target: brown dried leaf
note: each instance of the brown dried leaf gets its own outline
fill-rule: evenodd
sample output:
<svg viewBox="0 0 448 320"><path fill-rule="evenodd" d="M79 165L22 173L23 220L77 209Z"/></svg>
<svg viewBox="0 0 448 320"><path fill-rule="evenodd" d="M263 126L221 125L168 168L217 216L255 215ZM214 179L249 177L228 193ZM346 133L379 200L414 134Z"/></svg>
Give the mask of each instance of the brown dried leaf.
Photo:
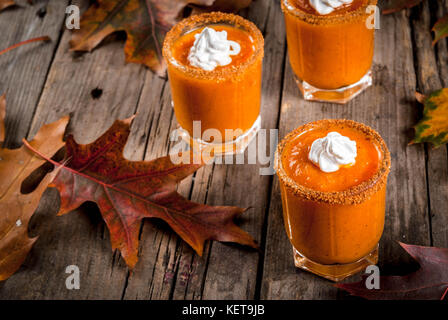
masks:
<svg viewBox="0 0 448 320"><path fill-rule="evenodd" d="M212 4L214 0L98 0L96 4L91 5L87 11L82 16L80 29L74 31L70 42L71 50L76 51L91 51L107 36L117 31L124 31L128 34L125 49L126 61L144 64L163 77L166 68L161 49L165 35L178 20L183 9L190 3L206 5Z"/></svg>
<svg viewBox="0 0 448 320"><path fill-rule="evenodd" d="M26 194L21 193L21 186L23 181L34 171L42 165L45 161L38 157L26 147L22 146L20 149L10 150L11 149L0 148L0 281L4 280L11 276L20 267L37 238L29 238L27 229L29 220L38 206L42 194L52 179L55 173L47 175L33 192ZM52 155L65 145L62 140L65 129L68 122L68 118L64 118L49 125L43 126L30 143L31 146L47 154ZM3 119L0 117L0 123L3 127Z"/></svg>
<svg viewBox="0 0 448 320"><path fill-rule="evenodd" d="M107 36L117 31L126 31L127 39L124 50L127 62L140 63L145 65L161 76L165 75L166 66L162 54L162 47L165 36L172 26L182 18L182 13L189 4L204 7L212 5L216 0L98 0L96 4L92 4L82 16L80 30L74 30L70 44L72 51L91 51ZM241 0L223 1L219 0L216 9L229 10L233 8L239 9L249 4L249 0Z"/></svg>
<svg viewBox="0 0 448 320"><path fill-rule="evenodd" d="M15 5L15 4L14 0L0 0L0 11L2 11L4 9L13 5Z"/></svg>
<svg viewBox="0 0 448 320"><path fill-rule="evenodd" d="M248 7L252 2L252 0L217 0L210 6L194 6L195 8L195 13L206 12L214 11L229 12L238 12L238 11Z"/></svg>

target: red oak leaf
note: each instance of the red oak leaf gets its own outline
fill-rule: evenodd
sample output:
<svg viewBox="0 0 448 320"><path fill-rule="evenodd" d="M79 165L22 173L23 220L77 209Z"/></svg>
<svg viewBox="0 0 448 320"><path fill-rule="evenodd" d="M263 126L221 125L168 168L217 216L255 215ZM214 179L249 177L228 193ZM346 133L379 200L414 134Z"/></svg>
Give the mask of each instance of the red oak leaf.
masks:
<svg viewBox="0 0 448 320"><path fill-rule="evenodd" d="M363 281L352 283L336 284L337 287L347 291L352 295L375 300L391 300L438 299L443 299L447 296L448 288L448 249L443 248L419 246L399 243L420 265L420 269L413 273L403 276L384 276L380 277L380 289L367 289L365 285L366 276L363 276Z"/></svg>
<svg viewBox="0 0 448 320"><path fill-rule="evenodd" d="M195 203L184 198L176 192L177 183L198 169L202 166L195 164L184 164L174 165L168 156L149 161L128 161L123 156L123 151L129 135L131 119L121 121L116 121L111 128L93 143L79 146L70 135L66 141L67 164L63 166L34 150L32 150L58 167L60 171L50 186L57 188L61 196L61 207L59 215L72 211L88 200L97 204L109 230L113 249L118 248L130 268L134 267L138 260L138 236L142 218L159 218L167 222L176 233L201 255L203 250L204 240L211 239L228 242L235 242L253 247L258 247L250 235L235 225L233 221L234 217L243 213L245 209L227 206L212 206Z"/></svg>

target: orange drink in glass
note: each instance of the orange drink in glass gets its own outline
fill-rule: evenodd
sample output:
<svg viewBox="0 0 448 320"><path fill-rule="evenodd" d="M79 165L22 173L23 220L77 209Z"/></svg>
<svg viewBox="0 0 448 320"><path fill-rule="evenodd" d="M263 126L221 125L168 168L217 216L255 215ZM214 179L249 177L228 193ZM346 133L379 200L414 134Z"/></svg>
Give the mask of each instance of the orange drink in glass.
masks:
<svg viewBox="0 0 448 320"><path fill-rule="evenodd" d="M287 135L277 148L275 164L280 183L284 221L287 235L292 245L295 265L331 280L338 281L363 269L368 265L377 263L378 257L378 244L384 228L387 178L390 170L390 155L385 143L378 133L366 125L349 120L321 120L301 126ZM354 156L349 163L335 165L329 159L334 156L338 162L351 147ZM338 140L327 140L331 136L339 136ZM328 172L322 171L323 167L334 171ZM319 163L313 162L317 154Z"/></svg>
<svg viewBox="0 0 448 320"><path fill-rule="evenodd" d="M374 49L374 17L377 0L353 0L335 9L331 13L321 14L312 6L310 0L281 0L285 19L289 59L299 87L305 99L338 103L346 103L372 84L371 68ZM341 4L347 1L338 0Z"/></svg>
<svg viewBox="0 0 448 320"><path fill-rule="evenodd" d="M168 65L168 73L175 115L180 126L180 133L183 138L200 149L213 149L214 154L229 154L243 152L260 128L260 111L262 64L264 40L261 33L254 24L237 15L215 12L198 15L194 15L175 25L167 35L164 42L163 53ZM209 67L209 62L214 63L221 58L219 51L215 57L210 58L219 48L220 43L216 44L210 42L212 37L221 37L224 31L227 38L223 43L224 47L228 43L239 48L237 55L233 47L229 50L233 54L225 59L228 64ZM195 53L203 49L204 56L192 57ZM204 59L205 64L201 65Z"/></svg>

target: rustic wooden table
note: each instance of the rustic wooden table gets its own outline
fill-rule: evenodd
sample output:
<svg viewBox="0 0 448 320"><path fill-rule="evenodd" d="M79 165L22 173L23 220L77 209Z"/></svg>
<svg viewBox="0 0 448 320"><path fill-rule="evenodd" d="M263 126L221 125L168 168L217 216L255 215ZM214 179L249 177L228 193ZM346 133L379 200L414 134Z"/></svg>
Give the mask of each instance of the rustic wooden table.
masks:
<svg viewBox="0 0 448 320"><path fill-rule="evenodd" d="M255 237L261 245L261 252L234 245L208 242L203 257L199 257L164 224L153 220L144 222L141 234L140 260L133 274L129 273L119 253L111 251L108 232L95 205L87 204L74 212L61 217L55 217L59 199L56 190L48 189L30 225L30 234L40 236L21 269L8 280L0 284L0 299L314 299L348 298L346 294L333 287L329 281L294 268L290 246L283 227L278 179L271 176L259 176L259 165L209 165L180 185L180 191L198 202L249 207L241 226ZM432 48L430 29L436 19L448 11L448 0L428 0L416 8L381 17L381 28L376 35L376 48L373 67L374 85L346 106L306 102L301 98L288 61L283 18L278 0L257 0L242 14L257 24L265 36L265 51L262 109L263 128L278 128L280 138L300 124L323 118L349 118L368 124L380 132L390 148L393 166L389 177L386 224L380 247L380 267L383 272L404 272L397 266L410 260L396 242L448 247L448 163L446 146L434 150L424 145L408 145L422 108L414 98L415 91L427 93L448 85L448 51L445 39ZM92 141L108 128L115 119L137 115L132 127L132 135L126 149L126 156L133 160L150 159L167 154L170 146L169 133L177 127L171 104L170 89L166 79L159 78L143 66L124 63L123 44L119 36L112 36L91 54L74 54L69 52L70 31L64 28L65 8L71 1L86 10L89 1L41 0L32 5L0 12L0 48L6 47L23 40L47 34L54 40L48 44L30 44L0 57L0 93L6 93L8 108L7 123L8 147L18 147L24 137L32 137L41 125L55 120L66 114L73 114L69 129L82 144ZM65 267L73 264L79 266L81 273L81 290L67 290L65 286ZM349 281L358 280L360 275L352 277Z"/></svg>

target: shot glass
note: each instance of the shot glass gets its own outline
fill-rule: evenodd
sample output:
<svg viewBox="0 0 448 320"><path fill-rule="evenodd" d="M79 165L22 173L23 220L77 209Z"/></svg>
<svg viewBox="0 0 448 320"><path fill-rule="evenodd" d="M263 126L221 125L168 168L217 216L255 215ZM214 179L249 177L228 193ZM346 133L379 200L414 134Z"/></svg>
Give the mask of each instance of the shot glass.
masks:
<svg viewBox="0 0 448 320"><path fill-rule="evenodd" d="M281 0L285 21L290 64L295 75L298 86L302 93L305 100L311 100L344 104L355 97L372 84L372 77L371 68L374 50L374 10L377 0L354 0L353 5L357 5L352 9L340 14L321 15L308 12L298 5L299 0Z"/></svg>
<svg viewBox="0 0 448 320"><path fill-rule="evenodd" d="M275 157L275 168L279 178L285 227L287 235L292 245L293 257L296 267L306 270L333 281L339 281L364 269L371 264L376 264L378 260L378 244L383 231L385 216L386 192L387 179L390 169L390 155L385 143L378 133L366 125L348 120L321 120L301 126L287 135L278 146ZM351 138L365 141L357 147L359 160L357 167L339 169L338 172L328 173L313 169L305 154L309 150L310 138L319 138L328 131L348 132ZM296 175L298 169L306 173L299 179ZM294 144L300 146L292 150ZM331 183L331 187L324 186Z"/></svg>
<svg viewBox="0 0 448 320"><path fill-rule="evenodd" d="M262 62L264 51L264 40L262 34L253 23L237 15L215 12L190 16L176 25L169 31L164 41L163 54L168 65L168 75L171 88L172 99L175 115L180 126L178 133L186 141L193 146L193 150L210 152L216 155L234 154L243 152L260 129L261 120L260 111L262 68ZM226 66L218 67L210 72L190 65L185 58L191 45L185 38L205 27L210 27L219 30L224 27L229 34L229 39L240 43L243 56L237 58L239 62ZM230 32L237 38L232 39Z"/></svg>

